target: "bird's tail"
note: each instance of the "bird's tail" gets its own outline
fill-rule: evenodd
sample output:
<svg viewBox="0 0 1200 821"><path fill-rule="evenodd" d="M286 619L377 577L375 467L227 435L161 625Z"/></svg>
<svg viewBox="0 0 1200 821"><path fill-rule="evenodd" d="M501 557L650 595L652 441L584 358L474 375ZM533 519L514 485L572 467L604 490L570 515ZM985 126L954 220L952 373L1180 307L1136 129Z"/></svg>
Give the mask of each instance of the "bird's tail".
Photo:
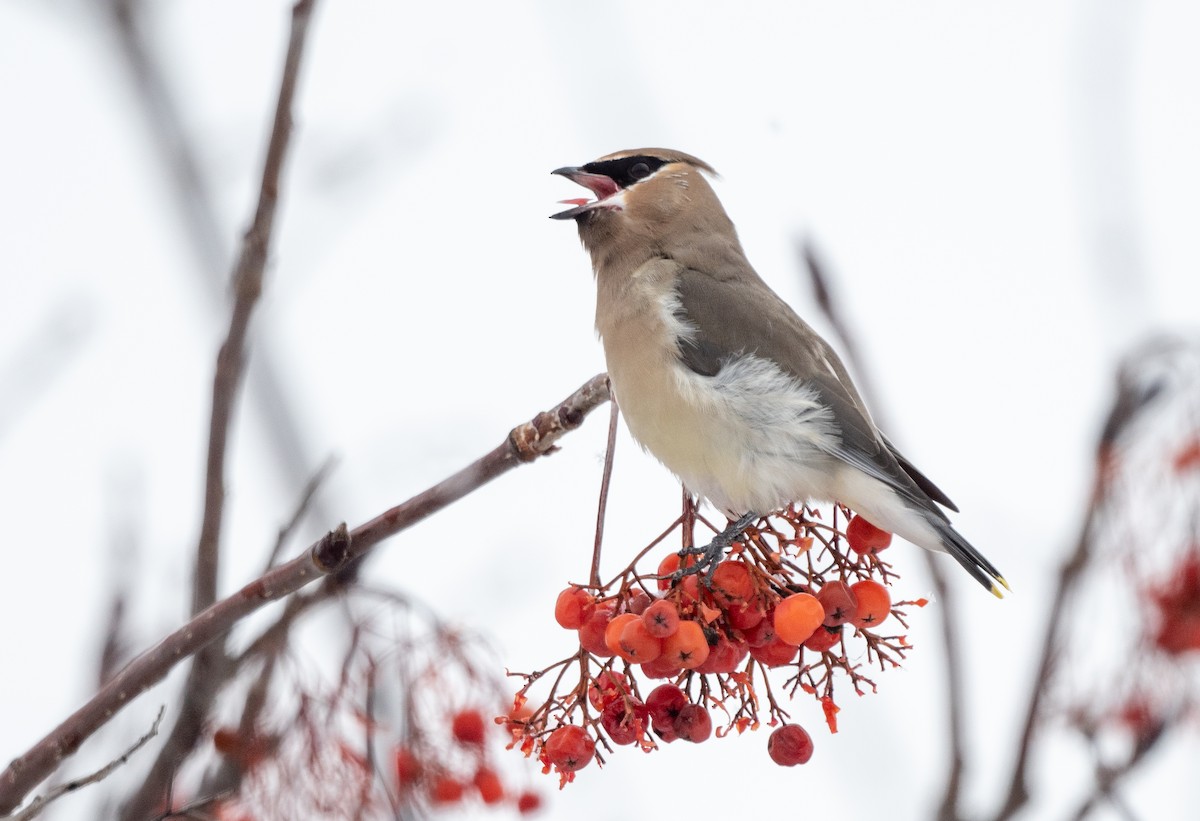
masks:
<svg viewBox="0 0 1200 821"><path fill-rule="evenodd" d="M1001 587L1011 592L1009 585L997 568L975 548L944 519L933 519L931 523L940 537L945 551L950 555L976 580L998 598L1003 598Z"/></svg>

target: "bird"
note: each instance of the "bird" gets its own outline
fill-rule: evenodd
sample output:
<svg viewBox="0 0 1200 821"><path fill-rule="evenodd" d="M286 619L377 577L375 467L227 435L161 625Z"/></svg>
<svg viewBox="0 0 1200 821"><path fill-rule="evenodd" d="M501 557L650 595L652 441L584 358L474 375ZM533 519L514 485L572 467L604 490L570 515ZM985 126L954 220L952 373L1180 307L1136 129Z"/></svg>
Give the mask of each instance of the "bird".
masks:
<svg viewBox="0 0 1200 821"><path fill-rule="evenodd" d="M560 200L570 206L550 218L575 221L582 244L591 257L597 290L595 326L602 344L613 395L631 436L680 480L687 491L710 502L732 521L701 553L710 571L727 547L759 517L796 502L840 502L873 525L926 549L950 554L978 582L998 597L1009 587L999 570L956 530L941 507L958 512L948 496L904 457L877 427L836 351L769 287L747 260L734 226L705 175L718 176L709 164L681 151L654 147L614 152L582 165L558 168L552 172L588 189L595 197Z"/></svg>

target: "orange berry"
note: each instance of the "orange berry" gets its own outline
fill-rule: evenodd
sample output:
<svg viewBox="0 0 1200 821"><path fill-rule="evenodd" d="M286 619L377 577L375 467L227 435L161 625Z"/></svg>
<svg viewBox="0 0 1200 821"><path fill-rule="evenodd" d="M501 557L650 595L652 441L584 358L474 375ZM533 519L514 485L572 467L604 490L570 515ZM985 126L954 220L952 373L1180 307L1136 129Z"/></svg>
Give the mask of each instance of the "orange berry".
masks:
<svg viewBox="0 0 1200 821"><path fill-rule="evenodd" d="M727 560L719 563L713 571L711 589L718 602L726 606L735 601L744 601L751 598L755 592L755 588L752 576L747 566L744 562L733 560Z"/></svg>
<svg viewBox="0 0 1200 821"><path fill-rule="evenodd" d="M633 661L621 651L619 640L624 627L631 622L640 620L637 615L630 613L624 613L613 618L606 627L604 637L604 642L611 654L619 655L627 661Z"/></svg>
<svg viewBox="0 0 1200 821"><path fill-rule="evenodd" d="M467 709L454 714L452 721L452 731L455 738L460 744L477 746L483 744L484 740L485 727L484 718L478 710L472 709Z"/></svg>
<svg viewBox="0 0 1200 821"><path fill-rule="evenodd" d="M595 606L593 597L586 590L576 587L570 587L560 592L556 601L555 612L556 621L565 629L579 629L588 618Z"/></svg>
<svg viewBox="0 0 1200 821"><path fill-rule="evenodd" d="M873 580L861 580L850 587L858 602L858 610L856 616L852 621L855 626L861 628L874 628L884 621L890 613L891 605L890 596L885 586Z"/></svg>
<svg viewBox="0 0 1200 821"><path fill-rule="evenodd" d="M497 803L504 798L504 788L499 776L494 770L482 765L476 772L473 779L473 783L483 802L488 805Z"/></svg>
<svg viewBox="0 0 1200 821"><path fill-rule="evenodd" d="M552 732L545 742L543 750L547 760L562 772L575 772L585 767L593 759L595 746L594 742L583 728L575 725L565 725Z"/></svg>
<svg viewBox="0 0 1200 821"><path fill-rule="evenodd" d="M796 593L785 598L776 605L774 616L774 628L779 638L788 643L798 646L808 639L825 618L825 612L817 598L807 593Z"/></svg>
<svg viewBox="0 0 1200 821"><path fill-rule="evenodd" d="M859 515L855 515L851 520L846 530L846 534L850 549L859 554L873 554L886 548L891 544L892 534L876 527Z"/></svg>
<svg viewBox="0 0 1200 821"><path fill-rule="evenodd" d="M676 632L663 640L663 656L667 657L671 663L685 669L693 669L703 664L709 655L710 649L702 627L696 621L681 621Z"/></svg>
<svg viewBox="0 0 1200 821"><path fill-rule="evenodd" d="M677 631L680 620L677 606L673 602L666 600L659 600L650 605L642 614L642 619L651 635L660 638L665 638Z"/></svg>
<svg viewBox="0 0 1200 821"><path fill-rule="evenodd" d="M619 643L622 657L630 661L640 663L652 661L662 653L662 640L650 633L646 624L640 616L625 625L620 634Z"/></svg>

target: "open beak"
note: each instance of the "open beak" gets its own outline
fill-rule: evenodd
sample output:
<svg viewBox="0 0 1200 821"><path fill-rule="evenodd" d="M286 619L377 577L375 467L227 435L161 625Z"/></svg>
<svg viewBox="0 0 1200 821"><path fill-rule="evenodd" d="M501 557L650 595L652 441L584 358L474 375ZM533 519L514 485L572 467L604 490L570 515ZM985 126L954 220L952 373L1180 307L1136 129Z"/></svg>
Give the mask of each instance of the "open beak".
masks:
<svg viewBox="0 0 1200 821"><path fill-rule="evenodd" d="M573 219L598 208L614 207L619 208L619 203L610 201L621 192L620 187L610 178L601 174L590 173L579 167L565 167L553 170L552 174L563 176L588 189L596 196L595 201L582 198L559 201L575 207L550 215L552 219Z"/></svg>

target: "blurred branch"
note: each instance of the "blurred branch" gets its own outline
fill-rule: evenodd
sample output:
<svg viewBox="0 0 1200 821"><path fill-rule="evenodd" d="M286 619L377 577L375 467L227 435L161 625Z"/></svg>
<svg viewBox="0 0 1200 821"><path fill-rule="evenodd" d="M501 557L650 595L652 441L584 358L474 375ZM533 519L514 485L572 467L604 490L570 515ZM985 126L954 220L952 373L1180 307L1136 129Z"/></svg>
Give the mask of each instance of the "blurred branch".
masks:
<svg viewBox="0 0 1200 821"><path fill-rule="evenodd" d="M153 144L158 147L162 168L178 208L181 223L198 263L196 267L223 309L228 280L214 274L227 268L229 255L214 201L203 171L199 151L187 131L173 95L165 79L165 73L143 31L144 13L156 7L141 0L107 0L120 53L136 91L132 96L140 104L146 116ZM283 481L291 483L312 472L312 461L288 397L269 339L257 340L255 357L248 365L250 399L266 423L264 427ZM336 516L320 502L315 507L316 518L329 522Z"/></svg>
<svg viewBox="0 0 1200 821"><path fill-rule="evenodd" d="M241 619L319 579L337 572L346 563L371 551L377 544L442 509L513 468L553 452L558 439L581 425L588 414L610 398L606 374L600 374L588 381L559 405L514 428L502 444L451 477L350 531L344 525L320 539L291 561L272 569L223 600L218 601L136 658L83 706L0 773L0 813L9 812L64 759L136 697L164 678L177 664L228 633Z"/></svg>
<svg viewBox="0 0 1200 821"><path fill-rule="evenodd" d="M245 367L246 339L252 315L262 293L264 271L269 257L283 166L290 145L294 96L315 0L300 0L293 7L290 34L253 222L244 237L241 252L231 277L235 296L228 332L217 356L207 454L204 509L197 549L191 613L195 616L216 601L219 574L221 529L224 519L225 477L229 430ZM185 686L178 718L143 784L122 808L120 816L131 821L142 819L159 800L181 762L193 749L221 683L230 676L230 665L221 643L207 646L196 655Z"/></svg>
<svg viewBox="0 0 1200 821"><path fill-rule="evenodd" d="M921 550L937 601L942 605L934 610L940 623L944 660L947 722L950 735L948 775L937 817L941 821L953 821L959 817L958 807L965 748L963 722L961 656L956 600L933 553ZM881 428L886 426L883 415L878 412L879 405L870 401L877 395L850 328L835 303L829 285L829 277L811 241L803 240L799 249L809 275L814 298L839 340L869 406L873 407L876 421Z"/></svg>
<svg viewBox="0 0 1200 821"><path fill-rule="evenodd" d="M20 812L13 816L14 821L28 821L39 815L49 804L65 795L78 790L86 786L100 782L125 763L143 746L156 736L166 709L161 707L150 729L120 756L94 772L82 778L74 779L57 786L49 792L36 798Z"/></svg>

